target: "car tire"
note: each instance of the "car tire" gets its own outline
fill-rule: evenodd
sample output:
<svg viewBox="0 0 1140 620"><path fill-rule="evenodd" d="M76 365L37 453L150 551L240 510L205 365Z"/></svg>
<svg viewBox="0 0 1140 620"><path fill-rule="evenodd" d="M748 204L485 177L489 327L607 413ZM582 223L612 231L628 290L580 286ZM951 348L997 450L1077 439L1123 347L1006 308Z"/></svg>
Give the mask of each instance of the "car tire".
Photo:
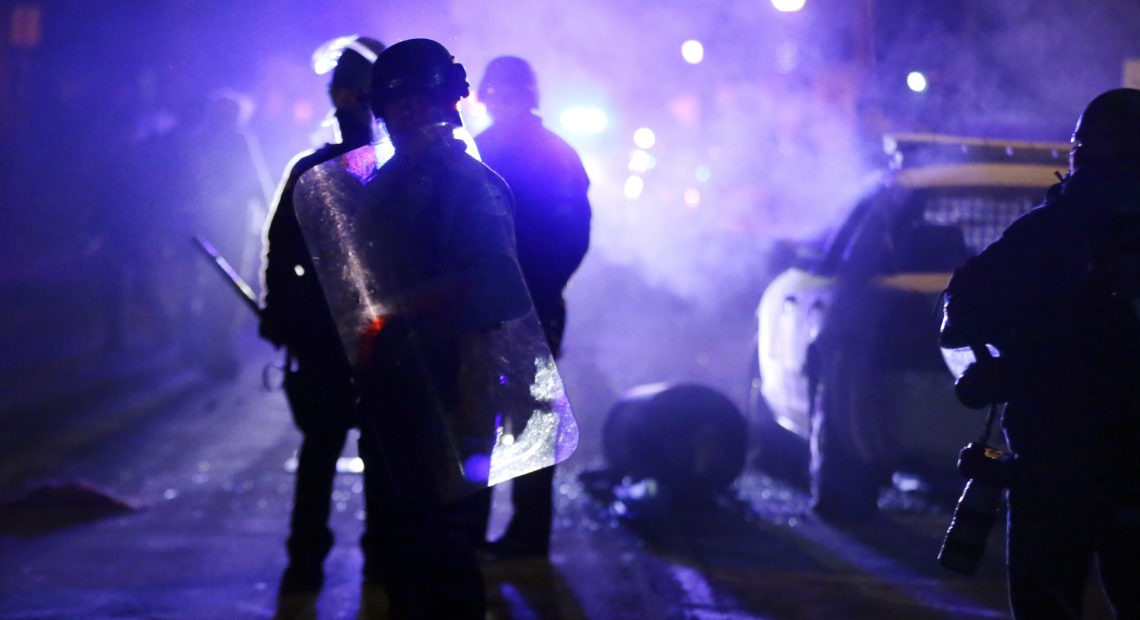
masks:
<svg viewBox="0 0 1140 620"><path fill-rule="evenodd" d="M762 380L759 369L758 350L754 343L751 356L747 410L751 436L750 463L759 470L773 477L806 490L809 485L809 452L807 442L778 423L761 390Z"/></svg>
<svg viewBox="0 0 1140 620"><path fill-rule="evenodd" d="M820 369L820 384L816 390L810 444L810 477L813 511L823 519L835 521L859 521L868 519L877 514L880 488L886 477L882 467L861 457L854 446L856 436L852 428L861 409L870 406L871 384L863 371L868 365L840 351L835 351L824 357Z"/></svg>

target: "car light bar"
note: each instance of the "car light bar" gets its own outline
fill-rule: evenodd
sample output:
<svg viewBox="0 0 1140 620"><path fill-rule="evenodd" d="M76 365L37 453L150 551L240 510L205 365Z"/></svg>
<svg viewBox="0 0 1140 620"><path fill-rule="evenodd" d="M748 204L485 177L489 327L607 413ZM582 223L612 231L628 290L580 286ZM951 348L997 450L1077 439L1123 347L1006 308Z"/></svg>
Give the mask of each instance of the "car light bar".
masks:
<svg viewBox="0 0 1140 620"><path fill-rule="evenodd" d="M937 163L962 162L1055 164L1066 162L1070 145L1062 142L1039 142L975 138L937 134L900 133L883 135L883 148L892 169Z"/></svg>

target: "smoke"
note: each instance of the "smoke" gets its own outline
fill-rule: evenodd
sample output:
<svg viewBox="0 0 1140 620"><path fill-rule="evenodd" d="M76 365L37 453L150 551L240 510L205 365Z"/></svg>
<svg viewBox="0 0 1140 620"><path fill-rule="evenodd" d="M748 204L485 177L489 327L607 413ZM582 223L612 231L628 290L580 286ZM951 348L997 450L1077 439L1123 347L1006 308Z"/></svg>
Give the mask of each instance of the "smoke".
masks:
<svg viewBox="0 0 1140 620"><path fill-rule="evenodd" d="M590 254L568 289L569 319L564 365L568 389L588 428L600 430L600 421L587 419L608 408L619 394L636 385L661 381L693 381L711 385L743 403L754 310L764 285L773 276L772 255L780 239L812 239L834 224L851 202L867 170L859 136L858 107L854 75L828 66L820 46L806 39L810 24L799 16L781 16L762 2L726 2L698 8L686 3L636 3L590 0L535 2L492 0L478 3L454 2L450 7L457 37L448 47L466 66L474 87L489 59L506 53L528 59L538 73L542 113L548 126L573 144L589 165L594 216ZM576 135L558 121L562 110L575 106L594 106L606 111L610 124L598 135ZM657 141L646 150L652 166L631 166L635 130L652 129ZM701 64L687 64L680 51L686 40L701 40L706 54ZM630 177L642 184L639 195L626 195Z"/></svg>
<svg viewBox="0 0 1140 620"><path fill-rule="evenodd" d="M549 126L575 144L591 166L595 215L592 258L630 267L647 281L702 309L716 309L743 287L755 289L767 274L766 255L775 239L817 235L849 201L864 168L856 142L854 85L838 75L808 67L813 81L777 65L797 63L786 52L795 24L779 24L776 11L761 3L727 3L705 11L674 3L616 3L597 0L524 3L501 1L451 4L453 21L460 25L455 52L475 82L488 59L506 53L529 59L539 76L543 112ZM604 136L583 137L570 134L557 122L560 110L573 105L600 105L611 119ZM653 130L658 140L649 150L654 168L639 174L629 171L633 132L642 126ZM706 61L696 66L684 62L680 44L689 39L701 40L707 48ZM627 197L623 191L629 177L638 176L645 187L638 197Z"/></svg>
<svg viewBox="0 0 1140 620"><path fill-rule="evenodd" d="M1000 3L960 2L921 6L907 1L878 17L880 74L885 80L877 85L880 105L891 106L901 122L944 131L1051 140L1066 140L1078 113L1096 94L1121 85L1123 60L1140 56L1140 43L1134 35L1140 25L1140 4L1107 0L1084 3L1078 7L1069 3L1014 0ZM929 92L909 95L891 87L912 69L927 72L932 78Z"/></svg>
<svg viewBox="0 0 1140 620"><path fill-rule="evenodd" d="M119 4L45 3L43 45L5 57L9 93L36 93L36 98L4 100L11 152L26 154L9 173L18 206L4 213L4 255L21 284L39 278L29 265L71 265L88 259L77 253L115 231L119 220L138 226L167 212L133 207L146 173L113 161L138 126L163 134L188 104L222 88L246 94L255 104L250 121L274 175L297 152L314 144L316 125L328 109L325 78L312 74L308 57L323 41L346 34L372 35L387 43L420 36L440 40L466 67L474 87L489 59L506 53L529 59L538 73L542 113L549 126L572 143L589 163L595 218L590 256L571 284L567 356L579 369L617 392L641 381L699 379L727 387L742 383L754 307L765 284L782 264L783 239L812 240L838 223L869 173L880 166L879 137L885 131L932 131L1056 140L1066 138L1079 111L1097 93L1120 84L1122 59L1140 57L1140 5L1133 1L1091 0L1078 6L1059 0L868 1L810 0L802 14L780 14L763 0L686 1L556 0L289 1L240 3L223 10L210 3L136 1ZM561 112L576 105L602 109L610 122L600 135L575 134L560 123ZM651 128L657 142L646 151L654 165L631 166L634 130ZM81 165L67 170L71 184L35 176L66 159ZM917 94L906 89L905 74L917 70L928 74L930 89ZM704 61L689 65L680 54L683 41L702 41ZM99 174L98 162L124 173L122 182ZM464 108L473 131L480 122L474 106ZM631 176L640 182L641 193L626 193Z"/></svg>

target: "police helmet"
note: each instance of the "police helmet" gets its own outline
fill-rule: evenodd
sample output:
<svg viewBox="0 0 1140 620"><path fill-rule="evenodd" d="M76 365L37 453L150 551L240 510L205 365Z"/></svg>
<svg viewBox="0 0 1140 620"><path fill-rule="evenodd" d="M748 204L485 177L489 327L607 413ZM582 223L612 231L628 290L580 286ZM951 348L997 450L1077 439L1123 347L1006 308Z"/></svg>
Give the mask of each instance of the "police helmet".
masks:
<svg viewBox="0 0 1140 620"><path fill-rule="evenodd" d="M477 93L480 101L490 104L497 102L533 110L538 107L538 93L536 76L530 64L524 59L512 56L500 56L490 61L486 68Z"/></svg>
<svg viewBox="0 0 1140 620"><path fill-rule="evenodd" d="M1077 121L1073 136L1075 155L1084 152L1085 158L1122 159L1135 162L1140 160L1140 90L1129 88L1117 88L1100 94L1089 103Z"/></svg>
<svg viewBox="0 0 1140 620"><path fill-rule="evenodd" d="M448 50L438 42L426 39L410 39L394 44L383 51L373 65L369 101L375 116L382 119L386 103L396 98L412 94L425 95L444 105L453 105L470 93L464 66L457 62ZM458 122L458 113L454 120Z"/></svg>
<svg viewBox="0 0 1140 620"><path fill-rule="evenodd" d="M312 55L313 70L319 75L331 72L330 89L340 88L366 90L370 85L372 66L385 47L381 42L373 38L355 35L349 35L333 39L320 46Z"/></svg>

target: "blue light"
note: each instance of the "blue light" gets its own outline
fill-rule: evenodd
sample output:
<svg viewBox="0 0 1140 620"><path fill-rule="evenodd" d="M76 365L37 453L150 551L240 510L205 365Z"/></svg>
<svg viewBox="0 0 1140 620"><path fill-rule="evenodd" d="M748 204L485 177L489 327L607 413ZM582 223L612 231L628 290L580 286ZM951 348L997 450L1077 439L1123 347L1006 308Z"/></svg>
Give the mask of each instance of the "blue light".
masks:
<svg viewBox="0 0 1140 620"><path fill-rule="evenodd" d="M463 472L468 481L478 483L487 483L489 476L491 459L489 454L476 453L468 457L463 464Z"/></svg>
<svg viewBox="0 0 1140 620"><path fill-rule="evenodd" d="M592 107L573 107L564 111L560 116L561 124L571 133L593 135L602 133L608 125L608 118L605 112L598 108Z"/></svg>

